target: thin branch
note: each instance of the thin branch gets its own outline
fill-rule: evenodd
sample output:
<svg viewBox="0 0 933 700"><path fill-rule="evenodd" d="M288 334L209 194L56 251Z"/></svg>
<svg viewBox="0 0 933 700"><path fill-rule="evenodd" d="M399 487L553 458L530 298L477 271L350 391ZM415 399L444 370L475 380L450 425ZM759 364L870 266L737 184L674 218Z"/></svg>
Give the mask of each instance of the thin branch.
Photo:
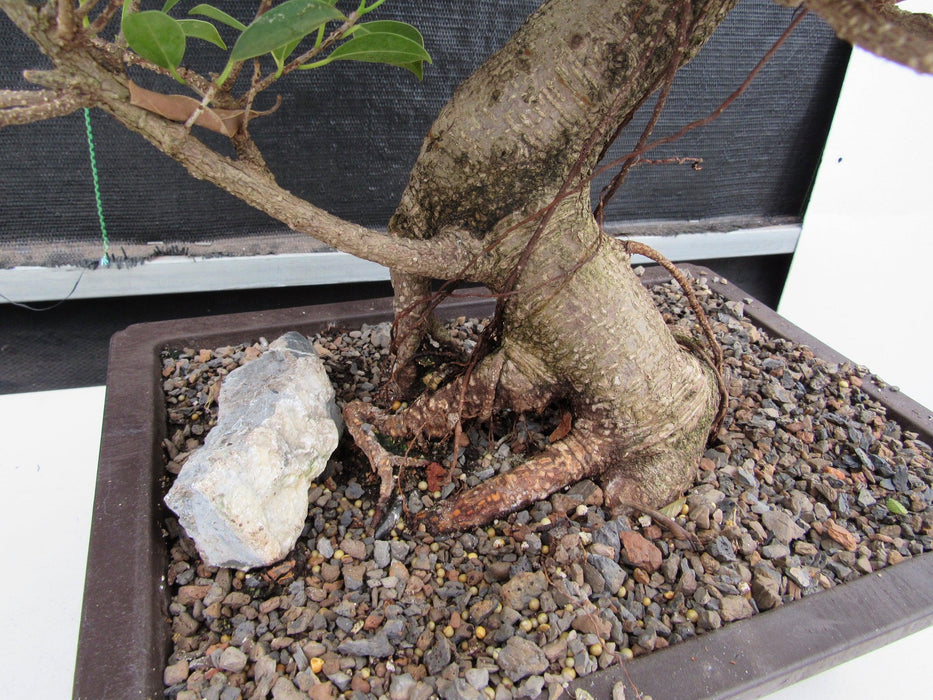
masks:
<svg viewBox="0 0 933 700"><path fill-rule="evenodd" d="M805 9L796 15L784 32L754 67L740 86L731 94L715 109L705 117L687 124L675 133L648 143L641 147L633 150L627 154L608 163L595 170L592 174L591 179L607 171L618 167L623 164L629 159L638 157L660 146L675 142L691 131L709 124L713 122L747 90L759 73L793 32L809 11Z"/></svg>
<svg viewBox="0 0 933 700"><path fill-rule="evenodd" d="M75 19L77 23L81 23L90 13L99 4L100 0L84 0L75 11ZM111 4L117 3L118 5L122 5L121 0L111 0Z"/></svg>
<svg viewBox="0 0 933 700"><path fill-rule="evenodd" d="M56 92L45 90L0 90L0 109L5 109L13 107L29 107L41 104L46 104L60 96Z"/></svg>
<svg viewBox="0 0 933 700"><path fill-rule="evenodd" d="M123 0L111 0L107 7L99 14L89 26L84 29L82 33L87 36L95 36L105 29L110 23L117 12L123 7ZM96 2L87 4L96 4Z"/></svg>
<svg viewBox="0 0 933 700"><path fill-rule="evenodd" d="M76 25L75 24L75 13L74 0L57 0L57 9L56 32L59 39L64 42L68 42L74 37Z"/></svg>
<svg viewBox="0 0 933 700"><path fill-rule="evenodd" d="M877 0L805 0L804 4L823 18L832 28L839 38L863 48L879 56L899 63L922 73L933 73L933 16L925 14L904 11L890 3Z"/></svg>
<svg viewBox="0 0 933 700"><path fill-rule="evenodd" d="M249 91L246 95L244 106L245 113L244 120L241 130L246 133L248 126L253 103L258 92L257 88L261 79L261 65L258 58L253 58L253 74Z"/></svg>
<svg viewBox="0 0 933 700"><path fill-rule="evenodd" d="M246 63L245 61L238 61L233 64L226 78L222 84L218 85L218 95L227 100L232 99L232 91ZM268 11L272 5L272 0L261 0L253 19L253 21ZM246 101L252 102L252 99L246 100L242 97L236 101L237 106L241 106ZM220 76L215 74L215 78ZM254 77L253 84L256 82Z"/></svg>
<svg viewBox="0 0 933 700"><path fill-rule="evenodd" d="M342 38L354 25L360 17L356 12L352 12L344 23L336 29L322 42L286 64L281 73L272 73L260 81L251 90L253 97L266 89L283 76L289 74L320 54Z"/></svg>
<svg viewBox="0 0 933 700"><path fill-rule="evenodd" d="M212 100L216 91L216 87L213 84L210 89L206 92L196 109L195 109L184 123L184 128L189 132L198 119Z"/></svg>
<svg viewBox="0 0 933 700"><path fill-rule="evenodd" d="M692 15L692 6L688 0L682 7L678 37L678 45L670 60L668 69L661 81L662 86L652 114L637 143L635 150L643 146L648 140L659 120L662 113L687 47L689 21ZM637 158L633 157L626 160L611 182L603 188L594 215L597 221L602 222L605 205L612 199L631 170L637 163Z"/></svg>
<svg viewBox="0 0 933 700"><path fill-rule="evenodd" d="M146 70L168 77L172 77L171 72L112 42L106 41L98 37L94 37L89 41L93 47L105 53L107 57L113 61L115 66L138 66ZM175 72L185 81L186 85L202 97L211 89L213 83L194 71L179 65ZM227 103L218 106L228 107Z"/></svg>
<svg viewBox="0 0 933 700"><path fill-rule="evenodd" d="M70 93L58 95L49 91L34 92L45 97L42 101L35 102L27 106L15 106L7 103L8 92L3 90L0 94L0 128L7 126L27 124L69 114L83 107L91 106L92 100L76 93Z"/></svg>
<svg viewBox="0 0 933 700"><path fill-rule="evenodd" d="M639 158L635 162L635 166L650 165L672 165L670 164L683 165L690 164L694 170L702 170L703 158L699 157L678 156L673 157L654 159Z"/></svg>

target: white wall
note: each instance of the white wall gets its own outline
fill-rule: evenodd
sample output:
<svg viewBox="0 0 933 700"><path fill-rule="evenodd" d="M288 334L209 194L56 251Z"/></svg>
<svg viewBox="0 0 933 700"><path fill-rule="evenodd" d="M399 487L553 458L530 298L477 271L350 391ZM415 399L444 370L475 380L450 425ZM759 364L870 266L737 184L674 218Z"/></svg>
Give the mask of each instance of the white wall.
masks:
<svg viewBox="0 0 933 700"><path fill-rule="evenodd" d="M858 50L852 57L779 310L781 314L847 356L871 370L927 407L933 408L933 308L933 76L921 75ZM919 0L901 5L909 9L933 12L933 0Z"/></svg>

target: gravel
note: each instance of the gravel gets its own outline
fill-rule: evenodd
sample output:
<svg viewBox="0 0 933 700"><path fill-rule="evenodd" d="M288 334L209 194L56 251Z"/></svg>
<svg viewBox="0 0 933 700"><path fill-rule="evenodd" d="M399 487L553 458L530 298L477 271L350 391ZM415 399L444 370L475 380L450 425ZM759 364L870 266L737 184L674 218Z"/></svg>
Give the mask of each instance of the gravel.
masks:
<svg viewBox="0 0 933 700"><path fill-rule="evenodd" d="M307 524L292 554L279 565L245 573L205 566L173 519L166 520L172 554L168 572L174 649L165 666L166 697L182 700L251 698L507 698L557 696L567 682L628 658L643 655L834 586L933 549L933 462L930 447L895 423L860 388L870 378L864 368L820 361L808 348L770 337L746 320L742 303L724 302L699 280L696 288L726 355L726 377L733 399L719 438L704 454L695 486L666 511L704 544L697 552L639 512L613 519L602 508L599 486L586 481L503 520L441 540L408 530L402 521L382 540L373 539L370 520L378 486L353 448L344 445L333 457L325 478L310 490ZM165 487L212 426L220 380L232 369L259 356L269 344L262 338L251 345L169 352L163 356L163 380L168 406ZM403 483L408 508L416 513L461 485L472 485L520 462L526 452L545 445L560 416L516 416L508 413L466 431L470 441L451 482L431 492L424 474L407 474ZM319 335L312 339L337 388L338 401L374 400L387 371L388 323ZM678 288L666 283L653 292L668 322L689 332L693 324ZM456 343L469 348L486 321L462 318L450 327ZM423 360L434 382L451 371L441 350Z"/></svg>

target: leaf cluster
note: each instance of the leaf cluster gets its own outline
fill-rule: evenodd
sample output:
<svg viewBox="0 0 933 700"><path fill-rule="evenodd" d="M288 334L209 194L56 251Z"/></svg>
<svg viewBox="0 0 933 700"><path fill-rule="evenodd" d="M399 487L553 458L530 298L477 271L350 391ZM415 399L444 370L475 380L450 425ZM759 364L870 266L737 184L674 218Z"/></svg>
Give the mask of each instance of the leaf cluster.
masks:
<svg viewBox="0 0 933 700"><path fill-rule="evenodd" d="M217 76L216 85L221 87L242 61L269 55L277 67L271 78L276 79L289 69L315 69L338 60L346 60L393 65L407 70L422 79L424 62L432 62L420 32L409 23L387 20L359 22L361 18L386 1L378 0L367 6L367 0L362 0L356 10L347 15L336 8L337 0L287 0L260 13L247 25L213 5L200 4L187 11L190 17L177 19L169 14L180 0L166 0L160 10L133 11L131 2L125 2L121 22L122 33L129 47L143 58L168 71L178 80L182 81L177 71L184 58L189 38L207 41L228 53L226 64ZM236 39L230 49L218 29L218 24L237 32ZM302 43L310 45L297 60L287 63ZM327 24L340 23L331 33L327 34ZM332 47L323 59L320 54Z"/></svg>

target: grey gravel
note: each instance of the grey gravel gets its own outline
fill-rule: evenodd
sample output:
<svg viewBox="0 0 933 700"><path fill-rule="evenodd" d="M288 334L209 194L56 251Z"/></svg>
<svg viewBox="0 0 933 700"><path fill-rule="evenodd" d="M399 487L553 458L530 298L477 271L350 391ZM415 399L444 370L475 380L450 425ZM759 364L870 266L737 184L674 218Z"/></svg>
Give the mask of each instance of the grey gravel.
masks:
<svg viewBox="0 0 933 700"><path fill-rule="evenodd" d="M930 447L892 421L859 387L874 379L863 367L819 361L808 349L769 336L749 323L743 305L725 304L700 281L696 291L723 346L732 404L722 429L703 457L695 485L687 493L677 523L698 536L703 549L695 553L640 512L616 517L603 509L593 482L584 483L490 525L437 541L399 524L381 540L373 540L370 522L378 485L352 450L337 450L321 482L312 487L306 528L290 556L276 567L244 573L206 567L171 517L164 522L172 543L168 570L174 649L165 667L166 697L184 700L313 697L389 698L478 697L485 692L502 699L554 693L568 681L618 662L619 653L642 655L873 572L933 548L933 472ZM267 345L262 342L214 349L187 348L163 355L163 382L168 410L166 485L209 430L216 411L213 386L232 369L260 355ZM379 400L377 389L387 377L388 324L343 333L333 331L311 338L338 390L338 400ZM543 446L560 416L505 416L466 432L471 442L451 485L475 483L522 462L524 445ZM620 560L620 532L635 531L664 555L657 571L640 570ZM669 322L691 332L694 317L680 305L681 293L669 284L652 291ZM410 473L402 485L409 504L421 509L434 502L434 495L417 488L423 474ZM451 326L454 342L468 347L487 322L461 318ZM849 545L830 537L830 522L850 535ZM896 515L886 503L894 497L908 513ZM434 370L448 371L442 360Z"/></svg>

